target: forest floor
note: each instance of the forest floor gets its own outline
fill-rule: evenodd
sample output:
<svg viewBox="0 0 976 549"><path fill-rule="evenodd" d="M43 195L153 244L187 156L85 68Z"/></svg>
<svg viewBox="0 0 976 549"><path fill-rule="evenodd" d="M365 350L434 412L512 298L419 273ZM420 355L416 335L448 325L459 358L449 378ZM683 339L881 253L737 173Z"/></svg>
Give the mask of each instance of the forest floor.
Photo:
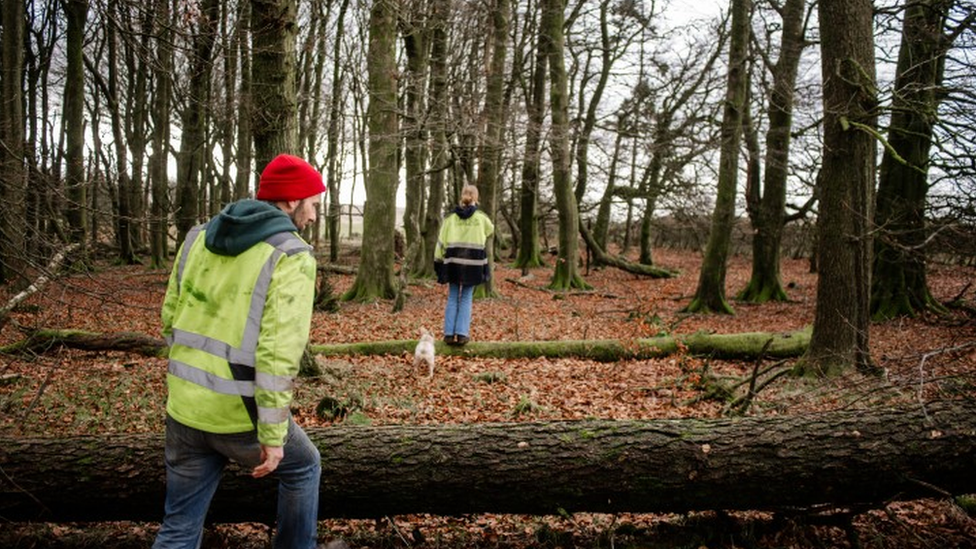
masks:
<svg viewBox="0 0 976 549"><path fill-rule="evenodd" d="M330 421L316 416L316 403L326 395L356 406L346 420L378 425L562 420L590 418L625 419L722 416L728 412L726 402L701 398L706 375L748 377L756 364L679 355L656 359L603 363L574 359L481 359L459 356L439 356L433 380L412 366L411 355L319 360L326 374L300 380L293 412L303 426L327 426ZM976 547L976 521L951 501L933 499L894 503L855 515L847 529L806 514L790 517L758 512L615 515L580 513L564 516L467 515L458 517L419 515L387 517L381 520L328 520L320 522L321 541L342 538L355 548L605 548L723 547L788 548L843 547L886 548ZM698 253L656 249L655 262L681 273L672 279L647 279L610 268L586 272L592 291L550 292L546 288L552 268L535 269L527 276L500 263L494 274L498 297L475 301L471 339L485 341L592 339L633 339L669 334L794 331L813 322L816 282L806 260L784 260L782 271L790 301L755 305L732 301L736 315L688 315L680 312L696 289L700 259ZM31 357L0 355L0 434L16 437L163 431L166 361L120 352L94 352L54 348ZM976 317L953 309L949 313L873 324L869 335L872 355L883 376L849 375L827 381L782 377L755 396L749 415L791 414L976 396ZM105 265L93 271L57 279L22 304L0 330L0 346L20 340L33 329L52 328L159 335L159 311L169 271ZM440 336L446 290L431 282L413 284L404 310L392 313L392 302L342 303L338 313L315 312L311 344L416 339L422 326ZM149 547L158 524L145 523L77 524L9 523L0 518L0 547ZM933 265L928 280L935 298L945 303L961 296L971 307L976 299L974 267ZM208 530L204 547L270 548L265 525L222 525ZM731 297L746 285L750 272L749 258L733 257L729 262L726 290ZM336 293L351 287L354 275L328 274ZM0 288L0 306L12 295ZM355 265L354 254L341 259Z"/></svg>

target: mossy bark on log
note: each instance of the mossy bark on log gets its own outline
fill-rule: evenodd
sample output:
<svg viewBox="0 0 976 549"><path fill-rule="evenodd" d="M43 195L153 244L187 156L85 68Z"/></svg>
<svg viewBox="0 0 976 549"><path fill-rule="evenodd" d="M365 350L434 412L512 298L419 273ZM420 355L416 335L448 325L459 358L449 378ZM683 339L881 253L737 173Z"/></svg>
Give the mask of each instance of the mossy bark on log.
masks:
<svg viewBox="0 0 976 549"><path fill-rule="evenodd" d="M971 463L976 451L976 401L956 401L897 409L886 408L758 418L621 421L608 420L458 425L339 426L306 429L323 454L320 517L376 517L414 513L453 515L482 512L547 515L562 512L678 512L727 509L778 510L820 506L883 505L891 501L976 492L976 470ZM163 438L159 433L41 439L0 438L0 516L12 521L160 520L164 493ZM238 469L226 475L209 511L214 522L274 521L275 480L254 480Z"/></svg>
<svg viewBox="0 0 976 549"><path fill-rule="evenodd" d="M780 333L759 332L728 334L697 333L681 336L667 336L627 340L576 340L508 342L472 342L462 347L452 347L437 341L435 348L438 354L490 358L579 358L607 362L656 358L677 353L684 349L690 354L725 359L752 359L762 355L769 358L786 358L802 356L809 342L809 331L800 331ZM312 345L313 352L320 356L373 355L413 353L417 340L396 340L329 345ZM771 340L769 347L763 352L764 345Z"/></svg>
<svg viewBox="0 0 976 549"><path fill-rule="evenodd" d="M451 347L439 341L434 345L438 354L489 358L580 358L606 362L654 358L671 355L683 349L694 355L728 359L753 359L762 355L769 358L787 358L801 356L809 343L809 330L779 333L757 332L729 334L714 334L699 332L688 335L622 340L580 340L501 342L472 342L463 347ZM21 342L0 347L0 354L13 354L27 352L41 352L46 349L61 346L92 351L126 351L154 357L166 357L167 348L163 340L136 333L103 334L77 330L40 330ZM385 341L310 346L311 352L320 356L375 355L413 353L418 340L391 340ZM771 340L769 348L763 351L764 345Z"/></svg>
<svg viewBox="0 0 976 549"><path fill-rule="evenodd" d="M0 354L15 354L27 352L42 352L51 348L66 347L84 350L97 351L123 351L136 353L146 356L163 357L167 355L168 347L163 339L133 332L99 333L80 330L37 330L23 340L0 348Z"/></svg>
<svg viewBox="0 0 976 549"><path fill-rule="evenodd" d="M610 255L599 245L581 221L579 225L580 233L587 245L595 256L597 263L611 266L629 273L647 276L651 278L672 278L677 276L678 272L668 269L654 266L649 264L635 263L629 261L621 257Z"/></svg>

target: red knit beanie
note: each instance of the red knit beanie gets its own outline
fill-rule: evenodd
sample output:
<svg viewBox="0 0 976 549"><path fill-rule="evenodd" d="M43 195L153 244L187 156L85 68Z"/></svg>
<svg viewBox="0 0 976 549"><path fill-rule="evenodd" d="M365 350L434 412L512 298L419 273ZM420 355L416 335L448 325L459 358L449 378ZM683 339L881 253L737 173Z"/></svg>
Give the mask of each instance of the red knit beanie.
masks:
<svg viewBox="0 0 976 549"><path fill-rule="evenodd" d="M303 159L287 154L281 154L267 164L260 177L258 192L256 196L258 200L273 201L282 201L301 200L322 193L326 191L321 174L316 169Z"/></svg>

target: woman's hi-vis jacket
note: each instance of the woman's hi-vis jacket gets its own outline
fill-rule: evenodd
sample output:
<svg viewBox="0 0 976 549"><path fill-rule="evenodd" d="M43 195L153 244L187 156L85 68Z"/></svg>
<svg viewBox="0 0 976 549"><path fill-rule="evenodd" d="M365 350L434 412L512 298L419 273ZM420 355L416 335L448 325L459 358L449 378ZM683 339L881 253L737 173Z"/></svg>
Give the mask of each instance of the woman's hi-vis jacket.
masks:
<svg viewBox="0 0 976 549"><path fill-rule="evenodd" d="M316 266L308 245L295 232L278 232L253 245L238 255L220 255L209 250L205 244L206 224L192 230L181 248L170 278L162 310L163 334L170 346L169 357L167 414L182 424L210 433L240 433L256 429L259 443L269 446L283 446L287 432L293 393L293 384L308 337L311 322Z"/></svg>
<svg viewBox="0 0 976 549"><path fill-rule="evenodd" d="M481 284L490 279L491 271L488 264L486 242L494 234L494 227L489 217L475 206L457 207L457 209L443 220L434 254L434 266L438 282L442 284L448 283L469 286Z"/></svg>

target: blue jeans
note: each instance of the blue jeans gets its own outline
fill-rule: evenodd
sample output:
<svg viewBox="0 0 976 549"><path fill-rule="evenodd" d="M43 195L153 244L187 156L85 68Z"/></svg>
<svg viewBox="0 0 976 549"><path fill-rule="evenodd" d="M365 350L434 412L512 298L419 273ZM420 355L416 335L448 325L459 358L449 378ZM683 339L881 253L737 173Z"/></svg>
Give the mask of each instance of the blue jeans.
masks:
<svg viewBox="0 0 976 549"><path fill-rule="evenodd" d="M216 490L223 470L228 461L232 460L249 469L260 464L260 448L255 431L233 434L214 434L191 428L167 417L165 450L166 486L165 517L153 546L154 549L196 549L200 547L205 519L210 502ZM305 432L291 420L284 448L284 457L273 474L278 477L277 528L274 543L276 549L310 549L316 546L319 487L321 472L321 456Z"/></svg>
<svg viewBox="0 0 976 549"><path fill-rule="evenodd" d="M472 304L475 285L464 286L454 283L450 283L447 303L445 308L444 327L444 335L449 337L455 335L469 336L472 313Z"/></svg>

